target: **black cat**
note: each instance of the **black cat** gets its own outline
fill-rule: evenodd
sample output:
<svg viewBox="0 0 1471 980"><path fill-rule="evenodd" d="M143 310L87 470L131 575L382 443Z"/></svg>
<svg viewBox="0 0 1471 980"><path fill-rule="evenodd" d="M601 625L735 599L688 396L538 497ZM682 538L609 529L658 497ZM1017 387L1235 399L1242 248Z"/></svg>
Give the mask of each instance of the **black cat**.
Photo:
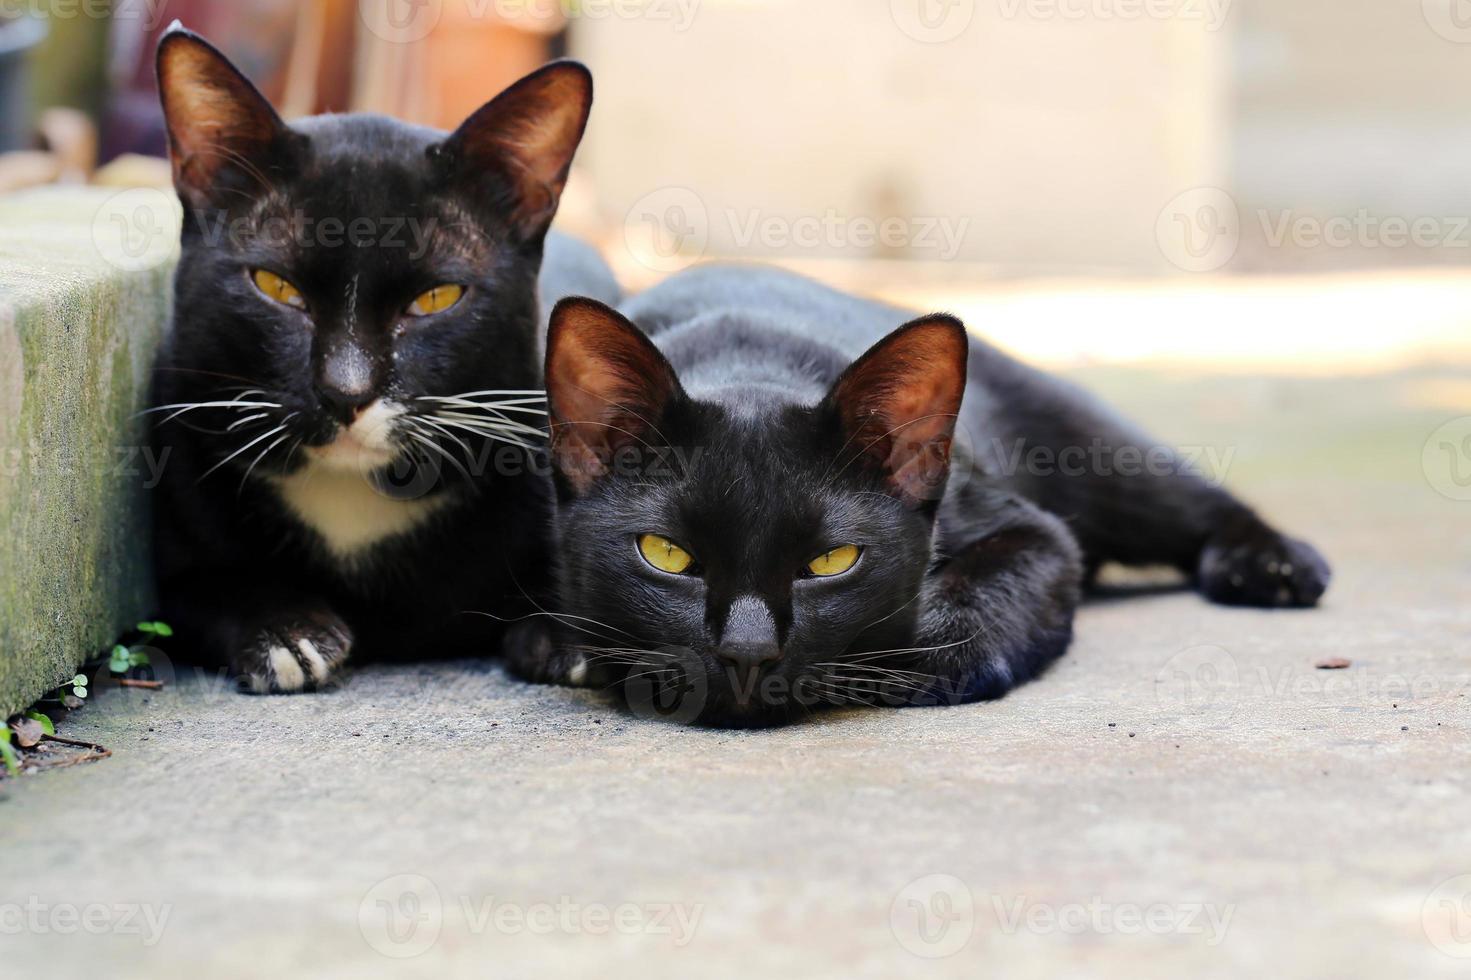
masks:
<svg viewBox="0 0 1471 980"><path fill-rule="evenodd" d="M777 271L711 267L687 272L626 303L622 315L592 300L565 299L552 314L546 373L558 498L560 646L516 656L512 666L537 680L621 685L632 703L683 719L730 725L776 724L826 703L933 704L995 698L1041 671L1068 647L1081 590L1100 562L1168 563L1188 572L1208 599L1259 606L1312 606L1325 590L1330 571L1313 547L1286 537L1078 390L1021 365L967 334L958 320L937 314L889 332L907 315Z"/></svg>
<svg viewBox="0 0 1471 980"><path fill-rule="evenodd" d="M548 64L485 105L451 135L369 115L323 115L287 125L224 56L190 32L174 30L159 43L158 72L176 186L185 210L172 331L156 368L154 440L169 454L156 502L158 579L164 612L184 643L233 668L250 691L296 691L321 685L354 649L371 654L493 651L501 635L500 621L468 611L511 617L542 588L550 487L530 456L541 434L539 268L544 297L589 292L616 300L616 285L590 250L546 235L591 106L591 76L575 62Z"/></svg>

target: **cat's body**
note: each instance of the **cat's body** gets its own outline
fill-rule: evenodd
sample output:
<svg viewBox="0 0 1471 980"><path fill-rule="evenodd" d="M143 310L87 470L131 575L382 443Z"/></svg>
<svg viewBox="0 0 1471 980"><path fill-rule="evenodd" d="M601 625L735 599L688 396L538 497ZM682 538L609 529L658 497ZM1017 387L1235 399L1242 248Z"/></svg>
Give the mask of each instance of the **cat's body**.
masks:
<svg viewBox="0 0 1471 980"><path fill-rule="evenodd" d="M159 70L175 177L185 214L172 329L156 369L153 441L168 457L156 496L158 580L164 613L191 651L230 667L251 691L289 692L318 686L348 657L494 652L503 626L547 586L541 562L551 502L544 464L536 462L541 430L540 356L545 304L571 292L617 296L611 276L588 248L546 234L592 99L587 71L569 62L547 66L501 94L451 135L370 115L321 116L286 125L230 63L201 40L176 29L160 42Z"/></svg>
<svg viewBox="0 0 1471 980"><path fill-rule="evenodd" d="M1081 588L1102 561L1176 565L1214 600L1272 606L1312 605L1326 586L1328 568L1310 547L1277 534L1242 504L1077 389L1018 363L975 338L956 352L942 323L889 333L910 315L773 269L705 267L675 277L624 304L620 311L650 337L677 380L663 381L660 362L593 312L573 307L554 328L547 372L555 422L580 440L578 419L597 414L597 400L580 407L564 381L575 373L608 404L636 401L610 421L635 437L597 451L675 447L672 466L625 476L597 466L581 477L577 453L561 447L562 612L572 617L563 655L527 672L542 679L593 678L604 684L641 669L700 700L690 717L730 724L768 724L825 701L927 703L994 697L1036 674L1066 649ZM945 432L923 431L915 437L950 474L929 496L913 475L926 458L883 443L878 455L854 452L892 433L950 413L964 384L952 448ZM639 563L617 537L646 532L669 538L697 557L691 572L670 576ZM854 543L863 557L845 574L815 579L801 571L807 556L841 543ZM613 377L635 371L669 392L640 402L632 389L598 377L589 362ZM730 665L747 672L748 690L720 673ZM756 670L741 650L760 649ZM849 366L871 348L864 369Z"/></svg>
<svg viewBox="0 0 1471 980"><path fill-rule="evenodd" d="M1176 458L1155 468L1171 475L1125 475L1145 466L1093 466L1094 446L1165 449L1088 392L1015 360L972 334L966 388L956 435L957 450L976 454L975 486L961 480L962 460L953 465L947 504L961 505L963 487L1011 493L1064 518L1094 569L1102 560L1131 564L1169 564L1193 575L1206 540L1242 505L1221 488L1206 484ZM689 393L737 405L750 400L752 391L780 392L783 398L816 404L845 367L915 313L842 293L778 269L712 266L687 271L619 307L664 350ZM1024 457L1039 446L1044 451L1041 464L1029 468ZM950 518L941 521L942 535L967 508L952 506ZM1083 462L1065 449L1086 449Z"/></svg>
<svg viewBox="0 0 1471 980"><path fill-rule="evenodd" d="M218 460L209 442L193 443L200 434L172 424L157 431L158 452L170 452L157 494L157 564L167 618L193 643L223 662L263 630L285 630L298 616L308 625L328 609L351 626L355 656L382 658L424 653L493 652L503 624L485 613L512 619L533 608L528 597L543 594L548 582L534 570L542 563L550 520L551 492L543 461L530 462L518 447L496 446L473 488L460 483L398 498L375 487L357 471L305 465L283 472L200 476ZM539 287L545 313L564 295L597 295L616 302L618 288L596 254L576 240L549 234ZM155 394L158 405L206 400L214 385L192 378L190 342L175 334L160 353ZM509 388L532 389L539 383L539 370L530 358L517 371L500 375ZM497 473L494 453L510 463Z"/></svg>

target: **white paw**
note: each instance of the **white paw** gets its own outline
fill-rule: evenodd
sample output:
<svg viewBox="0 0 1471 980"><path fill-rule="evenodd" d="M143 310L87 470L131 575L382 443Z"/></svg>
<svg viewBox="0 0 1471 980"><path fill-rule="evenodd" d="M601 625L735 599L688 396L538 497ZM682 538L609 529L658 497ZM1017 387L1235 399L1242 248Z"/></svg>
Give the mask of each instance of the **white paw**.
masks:
<svg viewBox="0 0 1471 980"><path fill-rule="evenodd" d="M250 647L237 656L235 665L242 690L255 694L292 693L314 689L327 683L347 659L351 641L344 628L308 626L263 631Z"/></svg>

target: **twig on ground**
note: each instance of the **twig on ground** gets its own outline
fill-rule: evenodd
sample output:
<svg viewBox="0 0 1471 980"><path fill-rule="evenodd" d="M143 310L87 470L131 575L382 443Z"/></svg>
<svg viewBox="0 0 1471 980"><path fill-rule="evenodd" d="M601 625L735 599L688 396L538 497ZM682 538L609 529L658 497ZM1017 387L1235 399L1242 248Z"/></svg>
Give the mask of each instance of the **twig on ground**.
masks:
<svg viewBox="0 0 1471 980"><path fill-rule="evenodd" d="M78 747L91 749L99 753L111 754L110 750L99 744L48 734L42 736L42 741L55 742L62 744Z"/></svg>

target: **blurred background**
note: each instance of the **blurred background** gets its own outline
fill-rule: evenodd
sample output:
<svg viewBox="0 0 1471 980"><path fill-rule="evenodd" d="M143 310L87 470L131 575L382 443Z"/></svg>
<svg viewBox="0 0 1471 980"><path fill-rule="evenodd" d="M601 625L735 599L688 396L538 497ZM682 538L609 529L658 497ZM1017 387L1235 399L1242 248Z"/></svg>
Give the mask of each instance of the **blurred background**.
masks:
<svg viewBox="0 0 1471 980"><path fill-rule="evenodd" d="M951 309L1004 346L1042 363L1208 365L1213 371L1355 372L1471 360L1471 0L0 0L0 191L51 181L144 185L168 182L151 62L155 39L176 17L223 48L289 117L326 111L377 111L448 129L511 81L553 56L578 57L595 71L598 103L558 223L597 242L632 289L705 258L775 261L834 283L918 307ZM1427 384L1430 402L1471 403L1464 383Z"/></svg>

